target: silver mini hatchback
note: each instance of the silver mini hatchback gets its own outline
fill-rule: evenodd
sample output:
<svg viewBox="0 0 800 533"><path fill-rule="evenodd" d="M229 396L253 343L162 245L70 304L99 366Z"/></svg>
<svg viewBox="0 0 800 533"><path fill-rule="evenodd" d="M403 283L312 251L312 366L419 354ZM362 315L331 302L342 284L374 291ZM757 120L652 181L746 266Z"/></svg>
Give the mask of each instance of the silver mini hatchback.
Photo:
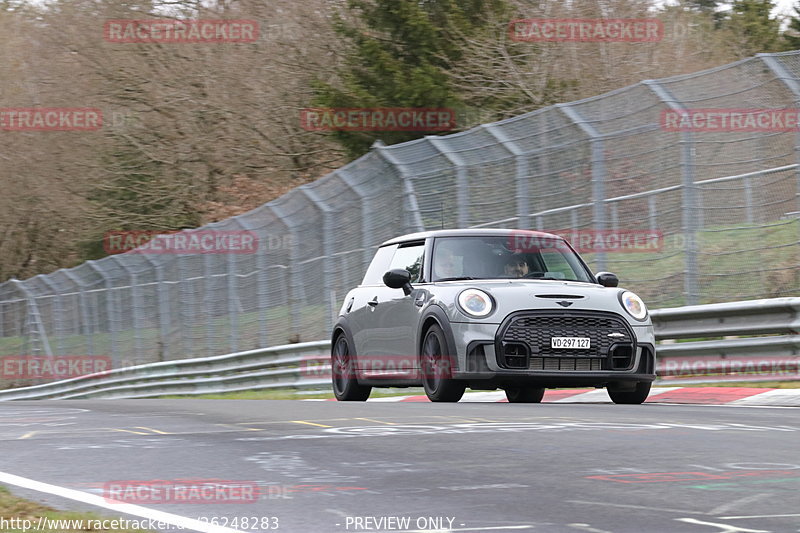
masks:
<svg viewBox="0 0 800 533"><path fill-rule="evenodd" d="M476 390L504 390L509 402L540 402L546 388L571 387L605 387L614 403L639 404L646 399L655 376L655 344L652 324L646 306L636 294L618 287L618 278L612 273L593 273L566 240L556 235L533 231L488 229L484 230L444 230L406 235L389 240L379 247L360 285L347 294L332 333L332 378L337 400L366 401L373 387L422 386L431 401L458 402L467 387Z"/></svg>

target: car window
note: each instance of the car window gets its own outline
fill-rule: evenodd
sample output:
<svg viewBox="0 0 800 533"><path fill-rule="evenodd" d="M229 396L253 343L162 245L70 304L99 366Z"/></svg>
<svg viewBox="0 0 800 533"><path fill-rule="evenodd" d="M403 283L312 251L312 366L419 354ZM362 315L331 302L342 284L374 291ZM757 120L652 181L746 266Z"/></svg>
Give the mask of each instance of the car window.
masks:
<svg viewBox="0 0 800 533"><path fill-rule="evenodd" d="M532 279L541 278L573 280L591 282L593 281L575 253L562 239L550 236L538 236L534 234L523 238L519 236L507 237L445 237L435 239L432 264L433 281L461 279L506 279L521 278Z"/></svg>
<svg viewBox="0 0 800 533"><path fill-rule="evenodd" d="M390 245L378 249L369 266L362 282L362 285L383 285L382 277L390 268L390 262L398 245Z"/></svg>
<svg viewBox="0 0 800 533"><path fill-rule="evenodd" d="M421 280L422 270L422 264L424 252L424 243L419 243L411 245L402 246L397 249L391 261L389 269L406 269L411 275L410 283L418 282Z"/></svg>
<svg viewBox="0 0 800 533"><path fill-rule="evenodd" d="M553 277L565 279L574 278L575 272L568 262L565 256L561 253L555 250L541 250L540 256L546 270L545 275L549 277Z"/></svg>

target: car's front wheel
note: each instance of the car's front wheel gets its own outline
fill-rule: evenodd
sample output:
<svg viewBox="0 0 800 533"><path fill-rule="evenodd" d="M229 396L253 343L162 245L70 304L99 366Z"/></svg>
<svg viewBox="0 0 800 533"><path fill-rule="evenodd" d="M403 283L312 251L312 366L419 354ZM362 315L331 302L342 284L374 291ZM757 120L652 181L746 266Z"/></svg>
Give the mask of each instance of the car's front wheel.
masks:
<svg viewBox="0 0 800 533"><path fill-rule="evenodd" d="M647 398L651 388L651 382L638 382L634 390L617 389L610 386L607 389L608 395L615 404L642 404Z"/></svg>
<svg viewBox="0 0 800 533"><path fill-rule="evenodd" d="M545 388L531 387L510 387L505 389L505 393L509 403L540 403L543 398L545 392Z"/></svg>
<svg viewBox="0 0 800 533"><path fill-rule="evenodd" d="M355 371L348 341L345 334L341 333L337 338L332 348L331 355L331 366L333 391L335 396L338 401L363 401L367 400L371 392L371 387L360 385L357 380L355 375Z"/></svg>
<svg viewBox="0 0 800 533"><path fill-rule="evenodd" d="M464 394L466 386L464 382L452 379L452 364L455 354L450 354L448 349L443 330L438 325L434 324L427 331L424 338L420 356L420 364L422 375L423 387L429 400L435 402L458 402Z"/></svg>

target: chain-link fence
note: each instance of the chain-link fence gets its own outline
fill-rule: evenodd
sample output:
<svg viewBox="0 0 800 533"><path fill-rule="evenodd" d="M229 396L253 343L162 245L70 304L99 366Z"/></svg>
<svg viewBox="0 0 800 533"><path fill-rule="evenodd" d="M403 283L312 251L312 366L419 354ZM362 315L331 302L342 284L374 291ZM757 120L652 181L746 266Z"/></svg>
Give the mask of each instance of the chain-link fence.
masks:
<svg viewBox="0 0 800 533"><path fill-rule="evenodd" d="M636 253L584 253L592 268L617 272L625 286L639 292L652 308L798 294L798 182L798 128L768 128L757 131L671 131L663 125L664 112L706 108L729 109L800 109L800 52L764 55L696 74L645 82L600 96L548 108L453 135L431 137L395 146L376 145L369 154L317 181L301 187L253 211L206 227L210 230L248 230L258 235L259 251L254 254L122 254L23 281L12 280L0 285L0 355L108 355L115 366L226 353L293 342L326 339L345 292L358 284L377 245L392 236L419 230L473 226L605 231L646 229L664 235L660 247Z"/></svg>

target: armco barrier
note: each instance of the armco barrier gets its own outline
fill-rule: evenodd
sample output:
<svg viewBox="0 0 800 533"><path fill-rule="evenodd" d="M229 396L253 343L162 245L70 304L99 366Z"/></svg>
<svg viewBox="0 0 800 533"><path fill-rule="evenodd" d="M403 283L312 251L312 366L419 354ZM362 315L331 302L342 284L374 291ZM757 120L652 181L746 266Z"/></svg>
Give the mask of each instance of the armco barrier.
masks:
<svg viewBox="0 0 800 533"><path fill-rule="evenodd" d="M800 380L800 298L778 298L662 309L651 311L657 338L662 341L658 346L658 372L661 384L744 381ZM35 386L0 391L0 400L106 398L143 398L170 395L195 395L259 389L328 389L330 380L329 341L315 341L210 357L147 364ZM677 339L739 336L763 335L759 337L730 338L684 342L669 342Z"/></svg>

